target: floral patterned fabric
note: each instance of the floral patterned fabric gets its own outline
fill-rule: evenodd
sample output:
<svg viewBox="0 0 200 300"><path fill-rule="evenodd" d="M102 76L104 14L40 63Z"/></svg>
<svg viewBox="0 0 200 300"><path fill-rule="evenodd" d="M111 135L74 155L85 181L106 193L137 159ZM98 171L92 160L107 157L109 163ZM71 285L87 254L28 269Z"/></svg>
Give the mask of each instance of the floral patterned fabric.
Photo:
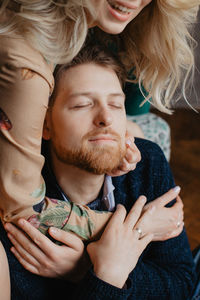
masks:
<svg viewBox="0 0 200 300"><path fill-rule="evenodd" d="M48 235L48 229L52 226L74 233L78 236L84 241L88 241L95 240L99 239L105 227L113 213L106 211L99 211L90 209L87 205L79 205L72 202L59 200L46 197L37 207L42 207L41 212L32 215L27 220L35 227L40 230L43 234ZM32 207L36 210L36 206Z"/></svg>
<svg viewBox="0 0 200 300"><path fill-rule="evenodd" d="M144 134L145 138L146 139L152 141L156 143L160 146L164 153L166 158L169 162L170 158L171 146L171 139L170 128L167 122L160 117L155 114L151 113L145 113L145 114L133 116L127 115L127 119L132 121L138 124L141 128Z"/></svg>

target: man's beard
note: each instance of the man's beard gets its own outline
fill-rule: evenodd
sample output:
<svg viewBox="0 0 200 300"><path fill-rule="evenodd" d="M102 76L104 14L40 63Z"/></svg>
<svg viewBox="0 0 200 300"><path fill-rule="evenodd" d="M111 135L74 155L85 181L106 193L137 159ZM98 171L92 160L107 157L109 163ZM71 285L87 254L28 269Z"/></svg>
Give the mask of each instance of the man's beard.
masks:
<svg viewBox="0 0 200 300"><path fill-rule="evenodd" d="M122 142L120 136L116 133L110 130L104 130L100 129L98 130L94 130L85 135L80 142L80 146L73 149L69 149L56 141L55 135L53 136L51 141L52 147L57 159L66 164L72 165L89 172L95 174L101 175L102 174L110 173L118 167L122 160L125 154L125 147L122 146ZM108 144L104 143L100 145L96 143L88 142L89 138L102 134L104 135L108 134L114 138L116 142Z"/></svg>

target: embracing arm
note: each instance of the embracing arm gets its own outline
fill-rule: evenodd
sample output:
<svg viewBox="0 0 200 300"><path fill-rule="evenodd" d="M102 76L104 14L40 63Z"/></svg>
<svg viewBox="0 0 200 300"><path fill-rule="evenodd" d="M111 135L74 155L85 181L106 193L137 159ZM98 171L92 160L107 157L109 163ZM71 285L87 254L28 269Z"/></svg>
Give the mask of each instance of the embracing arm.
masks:
<svg viewBox="0 0 200 300"><path fill-rule="evenodd" d="M11 248L16 257L27 270L41 276L67 279L71 281L77 281L84 277L84 279L77 284L76 294L81 290L81 295L76 295L75 299L84 299L83 295L85 292L85 299L90 299L89 297L95 294L98 299L104 299L109 296L111 300L113 296L115 300L116 294L119 299L127 299L132 290L131 280L128 280L127 289L120 289L98 278L90 267L90 263L84 249L82 241L77 237L67 232L55 228L51 228L49 233L54 239L63 243L62 247L55 244L25 220L19 220L18 225L26 234L25 234L10 223L5 225L9 237L15 247ZM179 192L172 190L148 204L144 205L142 216L137 224L141 227L144 234L149 232L154 234L154 240L158 239L165 240L167 234L175 231L174 235L178 234L182 231L182 227L176 228L177 221L182 217L182 201L169 208L165 208L164 205L176 197ZM165 226L161 226L164 221ZM65 285L69 284L66 281ZM26 235L30 237L29 239Z"/></svg>
<svg viewBox="0 0 200 300"><path fill-rule="evenodd" d="M137 222L141 214L142 208L146 200L144 196L138 199L128 214L126 214L126 210L122 205L118 205L116 212L115 212L99 240L91 243L87 246L87 250L93 265L93 271L87 274L83 281L79 283L80 287L78 293L74 299L85 299L89 300L104 299L108 300L115 299L129 299L132 292L132 285L128 277L132 269L134 269L141 254L153 238L153 234L148 234L140 238L138 232L133 227Z"/></svg>
<svg viewBox="0 0 200 300"><path fill-rule="evenodd" d="M126 299L131 291L129 283L127 289L122 289L127 280L129 274L136 264L139 257L146 247L148 243L152 240L153 235L149 234L140 239L137 231L133 230L133 226L138 220L146 200L145 197L140 197L127 216L126 210L123 206L119 206L107 226L100 240L89 244L87 249L93 264L93 270L88 271L86 276L76 284L73 292L72 299L88 299L98 299L96 296L102 299ZM52 242L24 220L20 220L18 224L25 229L36 244L32 242L27 243L27 237L23 234L14 226L10 224L6 224L6 228L9 233L9 237L16 248L13 253L27 269L37 274L46 276L55 277L65 274L65 270L68 269L68 274L67 278L70 280L70 266L75 266L83 254L82 241L78 238L69 233L66 240L60 239L70 247L54 245L52 249L50 246ZM52 258L56 261L58 254L60 267L55 265L55 271L51 264ZM72 284L68 281L63 281L63 286L69 290ZM50 230L52 236L56 237L52 230ZM41 249L45 245L45 254ZM61 230L57 230L57 233L61 233ZM56 268L60 272L56 273ZM43 268L39 267L43 264ZM129 260L126 259L129 255ZM65 256L59 257L63 254Z"/></svg>
<svg viewBox="0 0 200 300"><path fill-rule="evenodd" d="M132 279L134 288L130 299L162 299L179 300L188 299L195 281L194 264L185 229L179 236L162 242L154 242L149 245L142 255L136 267L131 274L130 277ZM151 197L158 197L174 186L174 180L169 166L162 152L158 146L149 142L145 142L148 149L142 154L143 160L144 170L141 175L145 176L145 172L149 173L148 186L151 186L148 191L147 197L151 200ZM141 145L145 148L144 141ZM148 160L148 164L144 162Z"/></svg>
<svg viewBox="0 0 200 300"><path fill-rule="evenodd" d="M136 266L129 276L127 283L128 290L119 290L125 294L120 296L118 299L127 299L131 300L140 299L157 300L155 299L169 300L181 300L188 299L194 286L195 280L194 264L185 230L183 230L179 236L162 242L154 242L150 243L141 256ZM145 183L141 178L146 178L147 186L145 194L149 202L163 194L174 186L174 181L168 164L164 156L159 147L147 141L142 143L143 147L147 146L142 156L143 160L139 169L140 171L133 176L141 176L140 180ZM104 299L116 299L114 295L119 295L117 288L106 284L105 282L96 279L97 282L94 299ZM92 292L88 285L88 296ZM137 185L134 183L134 194L136 191ZM176 225L180 220L179 218L175 219ZM92 282L92 274L90 274L90 282ZM169 211L172 209L168 205ZM141 219L138 223L142 224ZM146 217L144 213L142 217ZM178 217L182 218L182 214ZM135 181L130 181L131 183Z"/></svg>
<svg viewBox="0 0 200 300"><path fill-rule="evenodd" d="M101 273L89 271L82 282L82 289L85 293L85 297L76 299L86 299L91 300L96 299L98 300L109 299L153 299L180 300L187 299L193 286L194 278L194 268L191 252L189 247L185 231L184 229L178 237L162 242L154 242L149 245L142 255L133 271L129 275L126 289L120 289L116 287L116 284L110 285L111 282L105 278L101 278ZM109 269L108 264L102 262L102 267ZM131 259L127 254L127 260ZM113 248L113 254L115 251L116 247ZM96 251L92 251L91 253L96 253ZM81 282L79 284L81 287Z"/></svg>
<svg viewBox="0 0 200 300"><path fill-rule="evenodd" d="M165 275L163 278L163 274L168 274L170 278L169 282L173 283L171 286L169 283L169 293L173 293L174 287L178 287L177 292L178 294L183 288L183 293L188 293L188 290L190 289L192 277L192 262L190 259L190 252L187 243L182 243L182 245L179 243L175 243L176 248L177 247L175 255L166 259L170 260L171 257L171 262L170 270L165 271L166 260L164 256L163 260L161 255L160 262L156 261L157 255L161 249L161 253L166 252L168 248L165 246L163 250L159 247L163 243L153 243L158 245L154 248L152 243L151 247L150 245L151 252L147 251L144 256L145 260L140 260L132 274L129 276L129 280L127 282L127 289L121 289L117 287L102 280L96 276L99 275L98 272L96 274L91 270L89 270L83 280L78 283L74 293L75 299L116 299L128 299L128 297L136 298L137 300L136 294L138 291L137 285L139 281L134 279L136 275L138 279L138 274L140 274L140 279L142 275L143 277L144 285L149 284L155 287L155 282L152 275L150 278L144 276L146 271L148 275L151 269L158 281L158 286L161 282L162 285L162 277L164 282L163 288L167 288L166 284ZM157 174L153 175L158 179L158 186L153 187L158 191L151 193L155 196L159 196L163 192L165 192L167 188L173 186L173 180L171 179L167 181L163 179L163 174ZM178 270L184 274L179 275L183 277L183 282L179 285L180 281L172 282L177 280L175 275ZM183 246L185 247L189 254L181 259L181 251ZM67 253L69 249L67 250L64 245L59 251L65 251L67 256L65 256L71 258ZM38 232L38 239L46 238ZM54 255L54 261L59 260L58 256ZM186 287L187 277L187 271L188 273L188 288ZM154 174L154 166L150 166ZM169 208L169 216L173 208ZM30 235L23 226L21 227ZM173 263L175 265L175 269L172 268ZM63 260L61 260L62 265L64 268ZM142 294L144 300L146 295ZM90 298L92 294L96 297ZM146 256L146 253L150 253L151 254ZM183 268L180 267L183 262ZM56 235L52 236L56 239ZM37 245L37 239L35 239ZM53 243L50 240L49 243ZM49 251L47 251L49 257ZM141 268L137 267L141 265ZM177 298L178 300L183 298ZM165 167L167 165L164 163ZM62 247L60 246L56 245L58 247ZM180 260L175 260L178 258ZM41 248L41 245L38 246ZM183 260L186 258L186 261ZM43 268L40 269L43 271ZM41 263L43 263L43 259ZM139 292L143 292L143 290ZM31 226L30 224L27 225Z"/></svg>

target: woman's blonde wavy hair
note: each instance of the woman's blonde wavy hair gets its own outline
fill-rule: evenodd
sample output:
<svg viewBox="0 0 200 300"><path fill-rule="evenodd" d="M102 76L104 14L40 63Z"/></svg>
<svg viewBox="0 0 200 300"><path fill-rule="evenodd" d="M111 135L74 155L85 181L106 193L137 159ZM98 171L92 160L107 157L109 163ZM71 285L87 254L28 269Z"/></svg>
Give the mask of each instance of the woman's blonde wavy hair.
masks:
<svg viewBox="0 0 200 300"><path fill-rule="evenodd" d="M88 4L89 0L11 0L0 0L0 14L2 17L5 12L5 8L7 8L14 12L7 22L1 22L0 29L0 34L8 34L14 32L21 35L35 48L40 51L47 61L55 63L65 63L71 61L81 48L86 38L88 30L88 26L86 17L85 8L89 9L92 16L94 13Z"/></svg>
<svg viewBox="0 0 200 300"><path fill-rule="evenodd" d="M200 0L152 0L152 2L144 8L138 16L128 24L124 31L116 37L107 34L99 30L102 43L107 39L117 39L120 45L120 54L121 58L128 70L134 67L134 75L142 91L144 87L148 94L145 101L150 100L159 109L164 112L169 112L170 104L173 97L178 86L182 85L182 91L186 102L185 90L194 69L194 52L195 42L191 36L192 26L196 21L197 12L200 4ZM3 14L5 7L9 6L12 1L21 4L21 9L13 15L12 20L8 23L2 23L0 26L0 34L7 34L10 32L15 32L23 35L35 48L39 50L48 61L55 63L64 63L68 62L78 53L85 41L88 30L86 15L86 8L95 18L95 13L90 4L90 0L0 0L1 8L0 14Z"/></svg>
<svg viewBox="0 0 200 300"><path fill-rule="evenodd" d="M149 93L149 97L152 97L153 102L162 112L169 112L170 104L177 88L182 84L182 94L187 102L187 98L185 94L188 83L192 80L194 69L194 48L196 44L191 35L192 31L192 25L195 24L200 0L158 0L152 2L130 25L123 34L123 40L126 41L127 56L133 57L135 67L135 75L138 80L139 84L144 86ZM137 32L134 40L130 38L131 32Z"/></svg>
<svg viewBox="0 0 200 300"><path fill-rule="evenodd" d="M140 89L145 98L144 102L149 101L162 112L171 113L170 107L172 99L174 100L177 88L181 86L183 96L187 103L186 89L192 81L194 69L194 50L196 43L192 36L194 27L196 23L197 15L200 3L200 0L152 0L152 2L142 10L140 14L131 22L130 22L122 33L116 37L111 35L107 35L107 40L112 43L118 44L118 48L121 49L120 55L122 60L126 66L128 70L133 69L133 74L135 78L134 82L139 83ZM104 33L95 28L97 37L101 42L105 41L105 33ZM148 93L146 97L143 86ZM178 101L180 96L176 95Z"/></svg>

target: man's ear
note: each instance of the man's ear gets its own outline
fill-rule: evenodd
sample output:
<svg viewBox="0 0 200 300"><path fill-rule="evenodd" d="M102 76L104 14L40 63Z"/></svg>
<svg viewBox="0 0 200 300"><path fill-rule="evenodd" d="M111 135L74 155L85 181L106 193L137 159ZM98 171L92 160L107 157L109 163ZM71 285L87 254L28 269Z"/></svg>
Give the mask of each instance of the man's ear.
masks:
<svg viewBox="0 0 200 300"><path fill-rule="evenodd" d="M43 139L48 140L51 138L51 133L50 118L50 113L51 112L47 111L46 116L44 121L43 132Z"/></svg>

